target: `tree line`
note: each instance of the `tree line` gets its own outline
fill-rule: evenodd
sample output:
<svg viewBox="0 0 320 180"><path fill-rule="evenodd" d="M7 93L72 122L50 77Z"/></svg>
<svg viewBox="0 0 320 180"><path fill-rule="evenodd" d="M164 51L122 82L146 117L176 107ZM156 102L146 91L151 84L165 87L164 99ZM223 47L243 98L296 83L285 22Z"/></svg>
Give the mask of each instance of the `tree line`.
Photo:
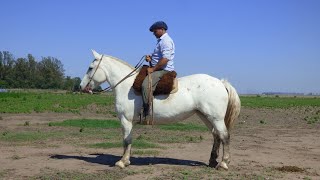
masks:
<svg viewBox="0 0 320 180"><path fill-rule="evenodd" d="M15 59L11 53L7 51L0 51L0 88L17 88L52 89L62 89L70 91L79 91L79 87L81 80L78 76L73 78L69 76L65 77L63 65L59 59L50 56L46 57L42 57L38 62L32 54L28 54L27 57L22 57Z"/></svg>

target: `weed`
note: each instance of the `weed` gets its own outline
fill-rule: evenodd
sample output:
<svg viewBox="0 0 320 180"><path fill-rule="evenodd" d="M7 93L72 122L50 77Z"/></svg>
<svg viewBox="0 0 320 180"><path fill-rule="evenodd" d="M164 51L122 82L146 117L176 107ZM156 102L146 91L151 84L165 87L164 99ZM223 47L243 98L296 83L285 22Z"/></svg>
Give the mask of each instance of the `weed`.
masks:
<svg viewBox="0 0 320 180"><path fill-rule="evenodd" d="M305 172L305 169L300 168L296 166L283 166L281 167L276 167L275 169L282 172L301 172L299 173L304 172Z"/></svg>
<svg viewBox="0 0 320 180"><path fill-rule="evenodd" d="M0 120L3 120L3 118L4 117L0 116Z"/></svg>
<svg viewBox="0 0 320 180"><path fill-rule="evenodd" d="M17 155L14 155L10 158L14 160L18 160L22 158L23 157L21 157Z"/></svg>
<svg viewBox="0 0 320 180"><path fill-rule="evenodd" d="M264 120L260 120L260 124L266 124L268 123Z"/></svg>
<svg viewBox="0 0 320 180"><path fill-rule="evenodd" d="M79 132L83 132L84 130L84 128L80 128Z"/></svg>
<svg viewBox="0 0 320 180"><path fill-rule="evenodd" d="M24 124L24 126L29 126L30 124L29 120L28 122L27 120Z"/></svg>
<svg viewBox="0 0 320 180"><path fill-rule="evenodd" d="M1 134L4 136L5 136L10 132L6 131Z"/></svg>
<svg viewBox="0 0 320 180"><path fill-rule="evenodd" d="M200 140L200 141L204 140L203 136L201 134L199 138Z"/></svg>
<svg viewBox="0 0 320 180"><path fill-rule="evenodd" d="M314 124L318 122L320 122L320 116L318 115L314 115L316 116L307 116L303 119L308 122L306 123L308 124Z"/></svg>

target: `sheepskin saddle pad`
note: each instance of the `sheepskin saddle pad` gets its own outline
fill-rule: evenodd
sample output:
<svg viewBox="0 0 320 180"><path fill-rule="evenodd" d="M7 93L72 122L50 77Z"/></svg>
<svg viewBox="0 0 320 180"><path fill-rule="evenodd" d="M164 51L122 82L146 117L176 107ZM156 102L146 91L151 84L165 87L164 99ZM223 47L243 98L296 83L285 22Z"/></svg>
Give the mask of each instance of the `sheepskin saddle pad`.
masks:
<svg viewBox="0 0 320 180"><path fill-rule="evenodd" d="M173 94L174 93L178 91L178 82L176 78L177 74L175 71L171 71L173 72L169 72L163 75L161 79L158 83L156 88L153 94L154 96L159 95ZM148 66L144 65L141 69L135 80L133 84L133 88L137 94L141 94L142 88L142 84L144 80L147 76L147 70Z"/></svg>

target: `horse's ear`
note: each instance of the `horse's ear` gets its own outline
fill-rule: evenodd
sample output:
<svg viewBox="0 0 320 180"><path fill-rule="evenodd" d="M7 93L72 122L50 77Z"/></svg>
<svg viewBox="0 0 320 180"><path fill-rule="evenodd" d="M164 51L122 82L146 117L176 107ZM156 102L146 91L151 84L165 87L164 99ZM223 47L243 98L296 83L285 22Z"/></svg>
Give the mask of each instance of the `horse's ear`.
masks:
<svg viewBox="0 0 320 180"><path fill-rule="evenodd" d="M92 50L93 56L96 57L94 58L99 60L101 57L101 55L94 50Z"/></svg>

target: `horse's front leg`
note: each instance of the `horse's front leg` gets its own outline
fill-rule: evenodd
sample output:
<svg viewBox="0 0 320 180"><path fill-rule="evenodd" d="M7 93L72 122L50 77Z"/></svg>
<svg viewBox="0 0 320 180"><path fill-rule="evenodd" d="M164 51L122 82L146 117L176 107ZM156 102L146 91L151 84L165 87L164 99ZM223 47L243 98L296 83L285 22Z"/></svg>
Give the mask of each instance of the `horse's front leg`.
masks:
<svg viewBox="0 0 320 180"><path fill-rule="evenodd" d="M131 146L132 142L132 136L131 132L132 128L132 122L127 120L126 118L122 117L121 120L122 130L123 134L123 138L124 152L122 157L115 165L121 168L123 168L126 166L130 165Z"/></svg>

